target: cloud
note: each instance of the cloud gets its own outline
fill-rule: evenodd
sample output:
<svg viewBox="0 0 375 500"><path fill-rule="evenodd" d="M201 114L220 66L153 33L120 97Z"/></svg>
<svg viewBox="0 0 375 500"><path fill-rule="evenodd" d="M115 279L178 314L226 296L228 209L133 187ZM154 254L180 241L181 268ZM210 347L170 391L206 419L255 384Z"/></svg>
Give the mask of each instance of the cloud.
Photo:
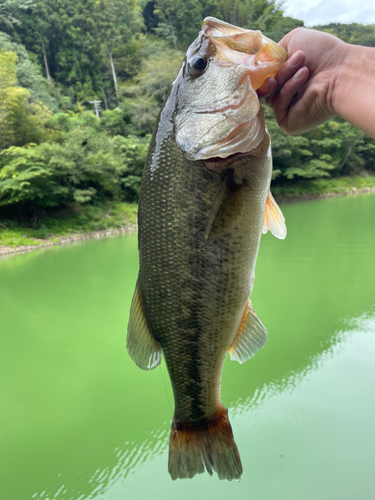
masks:
<svg viewBox="0 0 375 500"><path fill-rule="evenodd" d="M355 22L367 24L370 23L375 23L375 5L369 7L368 0L357 0L354 2L351 0L298 0L287 0L284 5L287 15L303 20L307 26L311 26L319 24L327 24L332 22L349 23Z"/></svg>

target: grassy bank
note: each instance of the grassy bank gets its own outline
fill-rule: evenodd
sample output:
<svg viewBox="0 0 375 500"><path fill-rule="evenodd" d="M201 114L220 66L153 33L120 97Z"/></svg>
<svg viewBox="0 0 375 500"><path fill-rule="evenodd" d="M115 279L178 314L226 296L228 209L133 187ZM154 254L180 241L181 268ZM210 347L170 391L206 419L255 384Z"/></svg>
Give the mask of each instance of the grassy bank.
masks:
<svg viewBox="0 0 375 500"><path fill-rule="evenodd" d="M21 248L27 250L55 243L78 239L96 232L105 231L109 233L134 228L137 222L137 204L114 202L106 202L99 206L84 206L74 205L62 211L56 211L53 215L40 214L39 219L34 220L7 218L0 216L0 250ZM323 179L297 182L293 185L272 187L272 192L279 203L283 203L307 200L322 197L353 194L375 189L375 176L357 176L355 177L343 177L335 179Z"/></svg>
<svg viewBox="0 0 375 500"><path fill-rule="evenodd" d="M296 182L291 185L279 186L272 187L272 192L277 201L283 203L307 200L323 197L344 195L364 191L375 189L375 176L369 175L367 176L357 176L334 178L326 178L311 180L305 180Z"/></svg>
<svg viewBox="0 0 375 500"><path fill-rule="evenodd" d="M42 216L37 220L21 220L0 218L0 246L14 247L25 246L41 246L48 241L57 243L62 239L66 240L74 235L76 236L99 231L132 228L137 222L137 205L126 203L112 202L97 206L72 206L62 211L55 212L53 215L46 215Z"/></svg>

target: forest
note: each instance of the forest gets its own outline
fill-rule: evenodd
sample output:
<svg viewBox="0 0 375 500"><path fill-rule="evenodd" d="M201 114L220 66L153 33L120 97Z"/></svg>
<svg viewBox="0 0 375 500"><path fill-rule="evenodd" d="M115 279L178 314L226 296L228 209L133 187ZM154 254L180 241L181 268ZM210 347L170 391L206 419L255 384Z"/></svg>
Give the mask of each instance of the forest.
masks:
<svg viewBox="0 0 375 500"><path fill-rule="evenodd" d="M97 205L106 200L137 202L142 170L155 119L187 49L198 33L202 19L210 15L249 29L258 29L277 42L294 27L303 26L303 22L285 15L281 4L272 0L0 0L0 221L11 214L34 214L72 205ZM267 125L271 133L274 161L273 185L289 188L302 179L315 179L375 173L375 142L350 124L336 118L299 137L289 137L279 129L268 107L265 111ZM346 24L330 24L316 27L351 43L375 47L375 25Z"/></svg>

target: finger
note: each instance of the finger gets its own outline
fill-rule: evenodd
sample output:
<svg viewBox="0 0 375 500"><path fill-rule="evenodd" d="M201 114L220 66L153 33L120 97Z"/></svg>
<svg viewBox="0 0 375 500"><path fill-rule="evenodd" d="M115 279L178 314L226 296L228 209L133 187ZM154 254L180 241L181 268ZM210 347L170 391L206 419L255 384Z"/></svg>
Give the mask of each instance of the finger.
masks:
<svg viewBox="0 0 375 500"><path fill-rule="evenodd" d="M283 121L288 112L288 109L298 92L301 88L306 82L309 75L309 71L307 67L302 67L296 72L294 76L287 81L276 95L272 98L272 106L274 110L278 123Z"/></svg>
<svg viewBox="0 0 375 500"><path fill-rule="evenodd" d="M275 92L277 87L277 83L276 79L271 77L271 78L267 79L259 89L257 89L257 93L260 99L264 99Z"/></svg>
<svg viewBox="0 0 375 500"><path fill-rule="evenodd" d="M300 69L303 65L305 60L305 56L303 51L299 50L290 57L280 68L275 78L270 78L266 80L263 84L257 91L260 98L263 98L274 93L276 90L276 85L280 87Z"/></svg>
<svg viewBox="0 0 375 500"><path fill-rule="evenodd" d="M298 50L281 66L276 76L278 87L279 88L285 84L305 63L305 55L302 50Z"/></svg>

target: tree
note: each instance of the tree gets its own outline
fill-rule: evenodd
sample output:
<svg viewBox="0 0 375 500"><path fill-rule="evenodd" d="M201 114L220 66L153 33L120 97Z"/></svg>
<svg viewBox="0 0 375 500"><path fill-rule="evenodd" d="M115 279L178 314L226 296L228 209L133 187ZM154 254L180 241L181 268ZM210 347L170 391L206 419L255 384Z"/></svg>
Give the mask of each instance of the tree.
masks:
<svg viewBox="0 0 375 500"><path fill-rule="evenodd" d="M20 25L19 15L21 11L28 8L31 4L33 0L0 0L0 29L7 32L12 32L15 25Z"/></svg>
<svg viewBox="0 0 375 500"><path fill-rule="evenodd" d="M172 42L175 49L180 48L184 50L195 38L200 28L203 18L207 16L213 16L235 25L255 30L259 29L267 36L271 36L278 40L294 27L303 25L302 21L283 17L282 5L273 0L154 0L146 4L144 11L147 15L146 23L159 35ZM153 15L150 14L151 6L154 6ZM157 28L153 27L157 21Z"/></svg>
<svg viewBox="0 0 375 500"><path fill-rule="evenodd" d="M88 101L103 96L103 89L101 75L100 41L98 35L95 17L95 0L35 0L31 6L21 16L22 25L16 28L18 34L28 50L38 55L40 63L45 66L46 76L50 75L54 79L66 87L74 100L81 100Z"/></svg>
<svg viewBox="0 0 375 500"><path fill-rule="evenodd" d="M335 177L342 175L354 175L359 173L364 169L374 169L373 156L375 152L375 140L365 136L362 132L352 125L337 118L331 120L300 136L294 137L286 135L278 126L271 110L265 108L266 123L271 135L274 166L273 175L277 182L285 183L285 178L289 180L306 178L311 179L330 176Z"/></svg>
<svg viewBox="0 0 375 500"><path fill-rule="evenodd" d="M98 20L97 24L102 47L106 56L109 60L116 96L118 102L118 87L113 52L118 48L122 49L122 55L126 57L126 45L136 33L140 32L143 26L143 21L138 0L99 0L96 5L96 17Z"/></svg>
<svg viewBox="0 0 375 500"><path fill-rule="evenodd" d="M40 102L54 111L58 111L58 105L56 99L51 95L51 91L54 91L53 86L46 81L42 74L40 67L31 60L29 55L24 46L13 41L10 36L4 33L0 32L0 49L17 54L17 62L15 67L18 84L28 90L30 94L29 101L32 102Z"/></svg>
<svg viewBox="0 0 375 500"><path fill-rule="evenodd" d="M59 142L45 142L39 145L32 144L22 147L11 147L2 152L0 159L2 166L0 170L0 206L17 204L28 208L60 206L74 201L81 204L106 198L125 199L133 202L138 196L141 175L150 137L143 139L132 137L125 138L120 136L110 137L100 129L97 119L87 111L83 117L60 114L58 122L67 131L59 137Z"/></svg>
<svg viewBox="0 0 375 500"><path fill-rule="evenodd" d="M153 51L148 58L142 61L141 68L138 74L133 80L132 85L126 84L121 87L122 92L129 97L125 100L124 104L131 116L131 119L136 128L147 133L151 133L158 113L168 93L170 87L177 74L183 58L183 53L166 47L165 44L160 43L153 46Z"/></svg>
<svg viewBox="0 0 375 500"><path fill-rule="evenodd" d="M336 36L348 43L367 46L375 47L375 25L373 24L366 25L355 23L345 24L335 23L331 23L327 25L322 25L314 26L314 29L327 32Z"/></svg>
<svg viewBox="0 0 375 500"><path fill-rule="evenodd" d="M16 86L17 80L16 71L17 55L13 52L8 52L0 49L0 150L8 147L12 145L21 145L31 142L41 142L48 134L48 130L45 126L50 118L51 114L50 110L41 103L37 101L29 103L30 94L28 90L22 87Z"/></svg>

